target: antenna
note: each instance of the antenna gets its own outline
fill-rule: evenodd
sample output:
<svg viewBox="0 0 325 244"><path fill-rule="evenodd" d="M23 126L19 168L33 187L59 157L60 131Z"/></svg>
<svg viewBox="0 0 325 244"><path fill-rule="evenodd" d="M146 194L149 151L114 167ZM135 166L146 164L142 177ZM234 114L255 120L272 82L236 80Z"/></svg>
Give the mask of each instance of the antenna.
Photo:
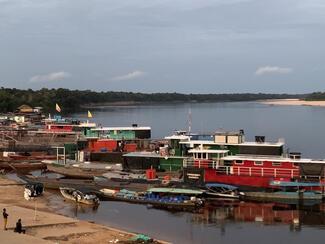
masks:
<svg viewBox="0 0 325 244"><path fill-rule="evenodd" d="M191 108L189 108L188 113L188 134L192 133L191 132L192 122L192 115Z"/></svg>

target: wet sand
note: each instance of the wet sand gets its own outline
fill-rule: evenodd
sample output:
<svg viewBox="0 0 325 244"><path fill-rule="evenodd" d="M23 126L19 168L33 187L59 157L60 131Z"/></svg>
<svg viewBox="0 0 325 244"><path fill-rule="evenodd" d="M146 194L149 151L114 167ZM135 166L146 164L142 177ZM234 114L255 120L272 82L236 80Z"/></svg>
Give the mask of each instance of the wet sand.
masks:
<svg viewBox="0 0 325 244"><path fill-rule="evenodd" d="M325 106L325 101L308 101L297 99L270 99L272 100L267 100L259 101L263 104L274 105L299 106L321 106L321 107Z"/></svg>
<svg viewBox="0 0 325 244"><path fill-rule="evenodd" d="M53 213L59 209L71 208L71 205L66 203L62 197L58 197L52 192L45 191L43 196L34 201L26 201L23 196L24 186L0 176L0 209L6 208L9 215L8 220L8 231L3 231L3 221L1 217L1 226L0 234L2 243L76 243L80 244L85 243L129 243L130 238L134 237L135 234L97 224L79 220L75 218L68 217ZM16 221L20 218L22 219L23 228L26 228L26 234L18 234L13 232Z"/></svg>

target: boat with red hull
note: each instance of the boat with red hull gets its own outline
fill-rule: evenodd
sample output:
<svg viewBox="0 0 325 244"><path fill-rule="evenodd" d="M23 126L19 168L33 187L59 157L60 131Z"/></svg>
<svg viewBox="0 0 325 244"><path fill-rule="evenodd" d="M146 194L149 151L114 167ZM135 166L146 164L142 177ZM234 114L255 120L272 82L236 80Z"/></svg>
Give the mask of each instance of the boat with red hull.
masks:
<svg viewBox="0 0 325 244"><path fill-rule="evenodd" d="M324 185L325 181L324 176L324 172L325 160L316 160L279 156L268 156L246 155L236 155L234 156L221 156L219 160L207 159L201 159L195 158L184 163L185 181L192 183L220 183L238 186L242 189L248 189L257 188L264 189L271 188L276 189L280 186L270 184L271 181L290 182L308 182L319 183L319 186L306 186L305 190L318 190L324 192ZM214 154L217 152L214 149Z"/></svg>
<svg viewBox="0 0 325 244"><path fill-rule="evenodd" d="M299 152L284 153L284 142L280 140L274 143L270 142L266 142L264 137L257 136L255 142L245 142L243 132L237 133L216 133L213 140L194 140L188 137L177 142L183 147L183 153L189 157L183 161L184 181L188 183L203 185L207 183L218 183L238 186L240 190L257 189L279 189L279 186L269 184L271 181L292 182L309 182L314 183L314 186L305 186L304 190L315 190L324 192L325 174L325 160L317 160L302 158Z"/></svg>

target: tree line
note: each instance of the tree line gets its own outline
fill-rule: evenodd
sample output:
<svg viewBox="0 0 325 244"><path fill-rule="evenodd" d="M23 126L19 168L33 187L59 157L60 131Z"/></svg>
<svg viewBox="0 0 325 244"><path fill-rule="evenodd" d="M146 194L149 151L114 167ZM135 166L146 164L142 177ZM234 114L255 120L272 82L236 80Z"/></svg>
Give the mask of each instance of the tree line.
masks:
<svg viewBox="0 0 325 244"><path fill-rule="evenodd" d="M194 102L201 102L252 101L268 99L302 98L302 95L282 94L250 93L222 94L193 94L171 93L148 93L126 92L105 91L99 92L88 90L72 90L60 88L58 89L48 89L44 88L39 90L34 90L30 89L24 90L12 88L2 88L0 90L0 112L11 112L16 110L20 105L25 104L34 107L43 107L44 112L53 112L55 109L55 105L57 102L65 113L71 113L81 111L87 109L87 106L92 106L101 104L105 104L117 102L131 102L147 104L158 103Z"/></svg>
<svg viewBox="0 0 325 244"><path fill-rule="evenodd" d="M308 94L305 98L305 100L310 101L320 101L325 100L325 92L313 92L315 93Z"/></svg>

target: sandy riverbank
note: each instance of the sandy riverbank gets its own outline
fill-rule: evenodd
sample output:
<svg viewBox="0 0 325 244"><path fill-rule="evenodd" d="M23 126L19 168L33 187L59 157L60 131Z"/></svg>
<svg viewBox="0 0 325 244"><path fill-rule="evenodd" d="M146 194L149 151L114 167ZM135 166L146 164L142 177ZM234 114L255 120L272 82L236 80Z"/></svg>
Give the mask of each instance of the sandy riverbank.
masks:
<svg viewBox="0 0 325 244"><path fill-rule="evenodd" d="M298 99L272 99L270 100L266 100L260 101L261 103L271 105L281 105L298 106L325 106L325 101L306 101Z"/></svg>
<svg viewBox="0 0 325 244"><path fill-rule="evenodd" d="M54 205L52 200L55 194L46 191L42 197L38 198L36 203L33 201L28 201L23 198L24 186L18 185L15 181L9 180L1 176L0 181L0 209L6 208L9 215L8 222L8 231L3 231L3 223L1 218L0 234L2 243L22 243L26 244L31 243L76 243L80 244L87 243L134 243L129 241L135 234L97 224L53 213L58 209L66 208L68 204L65 203L63 198L57 197ZM17 219L21 217L24 228L26 228L26 235L14 233L13 230Z"/></svg>

